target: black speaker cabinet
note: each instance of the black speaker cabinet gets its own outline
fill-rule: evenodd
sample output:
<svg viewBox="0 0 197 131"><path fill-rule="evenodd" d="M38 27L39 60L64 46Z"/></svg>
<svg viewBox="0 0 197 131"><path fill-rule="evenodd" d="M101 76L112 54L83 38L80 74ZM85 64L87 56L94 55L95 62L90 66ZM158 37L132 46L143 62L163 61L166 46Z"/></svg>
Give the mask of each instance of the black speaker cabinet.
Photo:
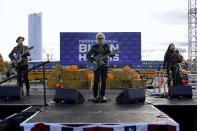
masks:
<svg viewBox="0 0 197 131"><path fill-rule="evenodd" d="M183 85L178 85L176 86L172 86L170 89L170 97L173 98L182 98L180 97L192 98L192 86L191 85L187 85L181 86Z"/></svg>
<svg viewBox="0 0 197 131"><path fill-rule="evenodd" d="M22 95L21 88L18 86L0 86L0 98L4 98L8 97L13 98L20 99L21 95Z"/></svg>
<svg viewBox="0 0 197 131"><path fill-rule="evenodd" d="M140 103L144 103L145 99L145 93L144 88L129 88L131 89L126 89L117 96L116 101L117 103L121 104L125 104Z"/></svg>
<svg viewBox="0 0 197 131"><path fill-rule="evenodd" d="M82 104L85 100L85 99L80 92L76 89L68 89L60 88L56 88L56 91L54 101L58 103L73 104Z"/></svg>

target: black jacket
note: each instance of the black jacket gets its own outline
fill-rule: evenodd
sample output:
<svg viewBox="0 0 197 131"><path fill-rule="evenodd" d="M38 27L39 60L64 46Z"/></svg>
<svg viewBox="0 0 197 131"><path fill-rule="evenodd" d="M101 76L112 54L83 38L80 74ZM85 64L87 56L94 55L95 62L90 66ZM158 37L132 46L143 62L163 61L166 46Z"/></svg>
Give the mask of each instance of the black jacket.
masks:
<svg viewBox="0 0 197 131"><path fill-rule="evenodd" d="M111 51L108 44L104 44L101 46L98 44L94 45L93 45L87 55L87 59L90 61L96 60L93 58L95 56L97 56L98 54L102 54L103 56L111 53ZM108 60L107 57L103 60L105 64L108 64ZM115 55L110 55L108 56L112 57ZM94 56L92 57L92 54Z"/></svg>
<svg viewBox="0 0 197 131"><path fill-rule="evenodd" d="M176 53L174 52L167 51L165 54L164 59L163 68L165 69L169 69L171 66L176 65L176 64L181 62L179 59L178 55L174 54Z"/></svg>
<svg viewBox="0 0 197 131"><path fill-rule="evenodd" d="M14 55L17 54L19 52L21 55L27 48L28 50L28 46L22 45L23 46L16 45L18 46L14 47L12 51L10 52L9 57L11 60L12 62L14 58L15 60ZM30 53L25 53L22 58L23 58L23 60L20 65L28 65L28 57L26 56L30 56Z"/></svg>

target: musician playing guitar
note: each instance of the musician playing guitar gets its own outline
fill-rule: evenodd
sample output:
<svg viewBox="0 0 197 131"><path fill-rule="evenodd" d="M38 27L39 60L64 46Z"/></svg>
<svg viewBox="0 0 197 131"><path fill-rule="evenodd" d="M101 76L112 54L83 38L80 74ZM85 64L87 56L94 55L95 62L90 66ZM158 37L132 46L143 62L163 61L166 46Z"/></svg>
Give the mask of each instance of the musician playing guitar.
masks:
<svg viewBox="0 0 197 131"><path fill-rule="evenodd" d="M15 66L17 73L18 77L17 78L18 84L22 89L22 96L23 94L23 86L22 82L23 84L22 77L23 77L24 82L25 80L26 88L26 96L27 96L31 95L29 93L30 87L28 77L28 57L26 56L30 56L30 53L28 49L28 46L23 45L23 41L25 40L23 36L22 38L21 36L17 38L16 43L17 43L19 44L15 47L13 49L9 55L9 59L10 58L12 62L16 67ZM19 62L18 63L19 56L23 59Z"/></svg>
<svg viewBox="0 0 197 131"><path fill-rule="evenodd" d="M170 43L166 52L164 58L163 68L166 69L168 77L168 92L169 96L171 94L170 91L171 91L170 89L172 85L183 85L182 80L180 73L179 66L178 64L182 62L183 58L183 56L182 56L176 51L175 50L175 45L172 43Z"/></svg>
<svg viewBox="0 0 197 131"><path fill-rule="evenodd" d="M107 55L111 57L115 56L115 54L111 52L111 51L108 44L104 44L105 37L103 33L98 33L96 36L96 40L97 44L93 45L87 55L87 59L93 63L94 64L98 66L98 67L94 72L94 81L93 96L93 100L97 100L98 94L98 84L101 76L101 83L102 81L100 93L99 99L106 100L105 95L106 81L108 69L108 61L107 57L105 57L102 59L102 63L104 63L100 65L101 62L97 62L92 55L95 56L100 55L104 56Z"/></svg>

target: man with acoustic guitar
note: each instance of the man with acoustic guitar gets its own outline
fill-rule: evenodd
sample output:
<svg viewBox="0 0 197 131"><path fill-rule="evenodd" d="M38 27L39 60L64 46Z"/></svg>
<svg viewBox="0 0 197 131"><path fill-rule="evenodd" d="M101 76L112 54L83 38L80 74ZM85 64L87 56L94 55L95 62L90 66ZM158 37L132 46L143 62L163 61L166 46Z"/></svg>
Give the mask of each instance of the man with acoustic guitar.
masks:
<svg viewBox="0 0 197 131"><path fill-rule="evenodd" d="M106 81L108 69L108 61L107 56L113 57L114 55L115 57L115 53L112 53L110 49L108 44L104 44L105 38L104 34L102 33L98 33L96 36L96 40L97 44L93 45L87 55L87 59L93 63L93 64L98 66L98 67L94 72L94 81L93 96L93 100L99 100L97 99L106 100L105 95ZM98 99L98 84L100 80L100 76L101 78L101 82L102 82L100 91L100 95ZM94 56L99 56L97 55L103 56L101 60L97 61ZM92 56L93 54L93 58Z"/></svg>
<svg viewBox="0 0 197 131"><path fill-rule="evenodd" d="M23 36L22 38L21 36L17 38L16 43L17 43L19 44L15 47L13 49L9 55L9 57L11 60L13 65L16 70L18 76L17 77L18 84L22 89L22 95L24 94L23 91L23 84L22 77L26 84L26 96L27 96L31 95L29 93L30 87L28 77L28 57L26 56L30 56L30 54L28 46L23 45L23 41L25 40Z"/></svg>

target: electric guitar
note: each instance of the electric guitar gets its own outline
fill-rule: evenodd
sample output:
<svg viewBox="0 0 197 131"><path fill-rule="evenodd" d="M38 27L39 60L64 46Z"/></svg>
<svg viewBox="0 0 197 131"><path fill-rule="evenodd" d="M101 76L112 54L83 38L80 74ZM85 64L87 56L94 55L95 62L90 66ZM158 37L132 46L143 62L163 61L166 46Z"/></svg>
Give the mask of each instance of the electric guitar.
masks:
<svg viewBox="0 0 197 131"><path fill-rule="evenodd" d="M21 62L23 61L23 56L27 53L24 51L21 55L19 52L14 55L13 56L16 61L16 63L12 62L12 68L16 69ZM29 47L28 46L27 50L31 50L35 47L33 46Z"/></svg>
<svg viewBox="0 0 197 131"><path fill-rule="evenodd" d="M105 64L103 60L105 60L103 59L110 55L111 54L107 54L103 56L102 54L98 54L98 55L93 57L94 59L97 63L97 65L93 64L91 61L87 60L87 65L88 69L90 69L92 71L96 71L98 68L100 66L104 64ZM114 54L120 51L122 49L117 49L115 50L111 53L115 53Z"/></svg>

